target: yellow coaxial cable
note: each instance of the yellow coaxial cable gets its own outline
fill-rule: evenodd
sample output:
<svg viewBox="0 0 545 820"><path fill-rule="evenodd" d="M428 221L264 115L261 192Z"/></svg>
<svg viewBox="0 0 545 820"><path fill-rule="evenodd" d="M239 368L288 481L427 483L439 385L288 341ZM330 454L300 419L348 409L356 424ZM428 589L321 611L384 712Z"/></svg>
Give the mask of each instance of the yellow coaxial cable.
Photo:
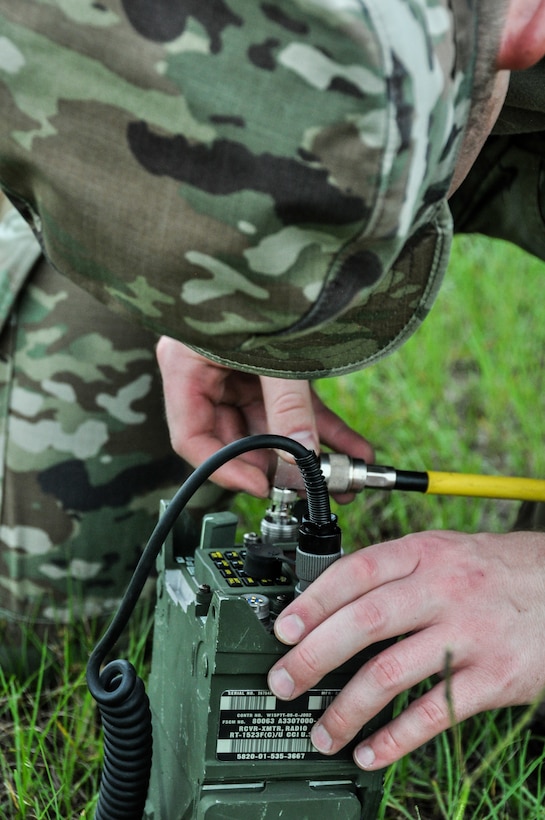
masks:
<svg viewBox="0 0 545 820"><path fill-rule="evenodd" d="M515 500L545 501L545 481L531 478L481 475L450 472L427 471L428 481L428 486L425 492L429 494L510 499Z"/></svg>

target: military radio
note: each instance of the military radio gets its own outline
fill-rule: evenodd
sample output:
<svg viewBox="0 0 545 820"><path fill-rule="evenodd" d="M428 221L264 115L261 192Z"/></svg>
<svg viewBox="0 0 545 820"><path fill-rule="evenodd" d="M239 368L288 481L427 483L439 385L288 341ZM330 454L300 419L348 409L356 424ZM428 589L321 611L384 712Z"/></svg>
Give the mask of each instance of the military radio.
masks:
<svg viewBox="0 0 545 820"><path fill-rule="evenodd" d="M104 733L104 762L95 820L142 818L146 820L254 820L330 820L374 820L382 795L382 773L361 771L352 760L352 747L390 718L389 707L364 726L356 739L333 757L319 754L310 743L310 729L354 672L382 646L371 647L331 673L304 695L290 702L279 701L267 688L267 672L287 649L273 635L274 620L286 605L342 554L340 526L330 509L329 492L356 492L366 487L464 495L545 500L545 482L538 480L401 471L332 454L320 458L299 444L282 436L252 436L227 446L199 466L171 500L163 502L160 518L111 625L92 653L87 670L88 687L99 705ZM207 478L225 462L254 448L285 450L294 457L301 479L273 487L259 533L246 533L237 544L237 517L229 511L205 515L198 543L187 539L182 514L188 501ZM153 651L147 694L131 663L121 659L101 666L119 637L155 564L157 568L157 597L154 620ZM300 491L307 497L303 516L296 514Z"/></svg>

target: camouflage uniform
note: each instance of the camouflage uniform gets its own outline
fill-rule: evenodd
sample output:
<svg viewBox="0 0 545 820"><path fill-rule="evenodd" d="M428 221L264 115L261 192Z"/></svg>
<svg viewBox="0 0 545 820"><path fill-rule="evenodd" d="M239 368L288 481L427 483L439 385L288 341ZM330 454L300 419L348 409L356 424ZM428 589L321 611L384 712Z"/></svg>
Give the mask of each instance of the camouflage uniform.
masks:
<svg viewBox="0 0 545 820"><path fill-rule="evenodd" d="M2 0L0 7L3 60L0 53L0 105L6 137L0 141L0 181L7 194L31 223L52 265L105 302L154 331L178 338L214 359L242 369L285 376L319 376L354 370L396 348L419 325L432 303L448 259L452 224L446 199L471 101L478 20L472 0L274 0L257 3L247 0L109 0L105 2Z"/></svg>
<svg viewBox="0 0 545 820"><path fill-rule="evenodd" d="M488 76L493 77L495 40L507 0L265 0L260 5L246 0L109 0L105 2L54 0L0 0L0 101L3 130L0 140L0 185L28 220L53 266L113 308L158 334L165 333L234 368L289 377L315 377L359 369L398 347L426 316L441 283L453 230L476 230L510 239L543 258L543 132L545 116L543 65L515 74L501 119L467 180L448 207L446 198L468 117L478 116Z"/></svg>
<svg viewBox="0 0 545 820"><path fill-rule="evenodd" d="M13 209L0 224L0 273L3 282L26 282L15 304L4 317L0 338L1 439L2 443L0 527L0 634L4 649L19 645L19 624L51 625L77 621L83 616L103 616L115 609L157 519L160 498L171 497L189 470L171 450L164 414L161 385L154 354L155 336L135 324L124 321L46 264L26 223ZM207 490L193 501L196 507L216 503L206 497Z"/></svg>

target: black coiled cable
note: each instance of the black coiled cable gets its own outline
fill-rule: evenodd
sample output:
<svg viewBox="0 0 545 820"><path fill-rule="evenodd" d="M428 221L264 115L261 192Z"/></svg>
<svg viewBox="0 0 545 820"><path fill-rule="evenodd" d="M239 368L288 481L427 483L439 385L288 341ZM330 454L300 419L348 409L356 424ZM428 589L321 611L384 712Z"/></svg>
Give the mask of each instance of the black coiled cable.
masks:
<svg viewBox="0 0 545 820"><path fill-rule="evenodd" d="M92 652L87 667L87 680L88 688L98 705L104 730L104 761L95 820L136 820L142 817L148 789L152 755L152 732L149 702L143 683L130 663L123 660L112 661L100 672L101 666L126 626L160 550L171 528L191 497L210 476L226 462L251 450L260 449L273 449L284 450L293 456L302 473L308 500L309 519L320 526L331 520L329 497L317 456L296 441L282 436L264 434L245 438L228 445L214 454L195 470L179 489L161 517L144 550L116 614L106 632Z"/></svg>
<svg viewBox="0 0 545 820"><path fill-rule="evenodd" d="M152 747L152 731L149 701L142 680L128 661L117 660L109 663L101 673L100 680L108 697L102 698L99 704L104 736L104 757L99 800L94 820L119 820L140 818L143 814L149 782ZM127 688L120 697L116 697L121 680Z"/></svg>

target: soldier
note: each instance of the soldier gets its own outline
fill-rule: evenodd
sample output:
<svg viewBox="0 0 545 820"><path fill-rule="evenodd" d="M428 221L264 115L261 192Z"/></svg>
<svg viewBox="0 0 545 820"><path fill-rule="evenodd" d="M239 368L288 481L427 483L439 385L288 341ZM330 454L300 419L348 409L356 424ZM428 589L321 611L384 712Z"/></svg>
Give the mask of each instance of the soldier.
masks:
<svg viewBox="0 0 545 820"><path fill-rule="evenodd" d="M160 498L170 498L189 472L187 466L171 449L165 420L160 377L154 353L155 335L132 322L122 319L48 265L27 223L10 207L0 223L0 273L4 284L21 282L16 300L3 298L0 335L1 437L3 454L1 476L0 537L0 664L5 674L29 675L42 660L42 644L48 643L53 662L64 626L73 630L83 621L103 625L118 605L147 540L157 521ZM219 496L224 494L208 485L193 499L194 516L220 503Z"/></svg>
<svg viewBox="0 0 545 820"><path fill-rule="evenodd" d="M363 455L370 446L314 402L306 379L359 369L395 349L415 330L430 308L447 264L454 216L461 228L504 236L543 257L541 60L545 52L545 2L541 0L277 0L256 4L241 0L157 3L144 0L114 0L68 8L66 3L3 0L0 11L3 53L0 93L6 136L0 139L0 180L6 193L32 226L53 266L108 304L165 338L158 348L173 446L194 464L227 439L262 427ZM545 684L545 658L539 636L544 622L544 535L528 532L499 536L425 533L345 557L330 569L325 596L320 578L277 621L277 636L296 647L271 671L270 684L279 697L295 697L344 659L378 638L407 635L362 668L313 729L312 740L322 753L336 753L390 698L443 667L446 646L452 650L452 693L459 720L484 709L534 700ZM357 764L372 770L393 761L451 724L443 683L438 684L355 751ZM248 459L217 473L219 483L264 494L267 463Z"/></svg>

